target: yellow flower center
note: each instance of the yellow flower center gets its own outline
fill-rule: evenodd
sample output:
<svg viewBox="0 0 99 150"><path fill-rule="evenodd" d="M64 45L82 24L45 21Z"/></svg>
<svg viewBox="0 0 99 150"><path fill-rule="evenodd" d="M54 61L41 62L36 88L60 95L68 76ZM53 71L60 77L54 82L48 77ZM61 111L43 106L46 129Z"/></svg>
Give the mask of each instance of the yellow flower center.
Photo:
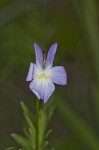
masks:
<svg viewBox="0 0 99 150"><path fill-rule="evenodd" d="M38 77L38 78L43 80L48 78L47 77L44 73L42 74Z"/></svg>

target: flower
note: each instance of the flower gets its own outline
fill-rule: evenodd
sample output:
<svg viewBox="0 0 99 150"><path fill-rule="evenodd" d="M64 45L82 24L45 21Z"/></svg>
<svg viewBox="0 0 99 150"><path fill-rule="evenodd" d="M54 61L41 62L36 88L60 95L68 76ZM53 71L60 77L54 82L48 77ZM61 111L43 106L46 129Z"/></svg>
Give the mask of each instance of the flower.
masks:
<svg viewBox="0 0 99 150"><path fill-rule="evenodd" d="M53 67L53 62L57 47L57 43L55 43L51 46L49 50L46 59L44 54L43 56L43 53L40 47L35 43L34 42L34 46L36 58L36 64L35 64L31 62L30 65L28 73L26 80L27 81L31 81L29 85L30 90L36 95L38 99L43 99L45 104L53 93L55 89L55 87L54 83L61 85L66 85L67 83L67 75L65 70L63 66L57 66Z"/></svg>

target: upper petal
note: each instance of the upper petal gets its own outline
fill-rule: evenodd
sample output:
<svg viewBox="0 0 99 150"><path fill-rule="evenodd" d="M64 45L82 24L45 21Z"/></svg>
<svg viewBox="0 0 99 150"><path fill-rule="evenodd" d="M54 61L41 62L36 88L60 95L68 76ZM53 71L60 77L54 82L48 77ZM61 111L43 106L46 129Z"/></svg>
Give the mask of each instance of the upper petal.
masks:
<svg viewBox="0 0 99 150"><path fill-rule="evenodd" d="M32 63L31 63L30 64L27 76L26 81L31 81L33 78L34 64Z"/></svg>
<svg viewBox="0 0 99 150"><path fill-rule="evenodd" d="M66 85L67 83L67 75L64 67L62 66L58 66L51 68L51 72L52 72L50 79L55 83L61 85Z"/></svg>
<svg viewBox="0 0 99 150"><path fill-rule="evenodd" d="M45 104L48 100L50 96L51 96L55 89L55 87L51 80L49 79L43 80L37 79L39 78L34 78L30 84L29 86L32 92L40 99L44 100L44 102Z"/></svg>
<svg viewBox="0 0 99 150"><path fill-rule="evenodd" d="M36 64L40 67L42 68L43 66L42 67L43 61L43 54L41 48L35 43L34 42L34 46L36 58Z"/></svg>
<svg viewBox="0 0 99 150"><path fill-rule="evenodd" d="M45 67L50 68L52 67L53 62L55 55L57 47L57 43L54 43L50 48L48 52L46 62Z"/></svg>

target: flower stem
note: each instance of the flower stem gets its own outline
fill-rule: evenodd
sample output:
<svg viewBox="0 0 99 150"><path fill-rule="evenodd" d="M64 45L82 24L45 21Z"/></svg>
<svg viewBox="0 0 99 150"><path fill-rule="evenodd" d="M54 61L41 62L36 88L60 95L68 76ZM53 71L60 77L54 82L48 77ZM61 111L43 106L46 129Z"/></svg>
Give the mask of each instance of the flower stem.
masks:
<svg viewBox="0 0 99 150"><path fill-rule="evenodd" d="M39 150L39 100L37 98L36 103L36 150Z"/></svg>

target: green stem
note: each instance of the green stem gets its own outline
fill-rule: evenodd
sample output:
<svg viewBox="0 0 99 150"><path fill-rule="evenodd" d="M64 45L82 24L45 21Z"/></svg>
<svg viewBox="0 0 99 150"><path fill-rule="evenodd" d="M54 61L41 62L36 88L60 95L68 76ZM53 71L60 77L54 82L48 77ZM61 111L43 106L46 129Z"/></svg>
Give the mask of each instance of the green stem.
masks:
<svg viewBox="0 0 99 150"><path fill-rule="evenodd" d="M36 150L39 150L39 100L37 98L36 103Z"/></svg>

